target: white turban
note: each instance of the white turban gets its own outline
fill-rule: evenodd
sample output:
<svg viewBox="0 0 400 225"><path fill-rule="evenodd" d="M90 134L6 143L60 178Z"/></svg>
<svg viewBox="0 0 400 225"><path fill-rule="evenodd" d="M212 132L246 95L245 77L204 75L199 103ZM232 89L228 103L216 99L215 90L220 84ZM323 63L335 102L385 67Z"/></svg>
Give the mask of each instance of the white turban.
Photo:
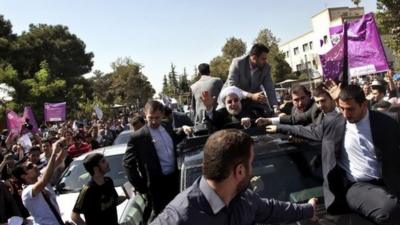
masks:
<svg viewBox="0 0 400 225"><path fill-rule="evenodd" d="M244 97L243 95L243 91L237 87L233 86L229 86L231 87L227 87L221 90L221 93L220 91L218 102L223 104L224 106L225 104L225 102L224 101L227 96L233 94L235 94L239 99L240 100Z"/></svg>

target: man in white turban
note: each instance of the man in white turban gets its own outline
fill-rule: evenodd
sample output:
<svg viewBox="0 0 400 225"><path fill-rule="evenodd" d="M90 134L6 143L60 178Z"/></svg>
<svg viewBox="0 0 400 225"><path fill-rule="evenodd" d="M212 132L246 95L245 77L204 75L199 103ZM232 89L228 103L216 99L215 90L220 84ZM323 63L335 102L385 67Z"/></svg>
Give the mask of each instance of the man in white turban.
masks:
<svg viewBox="0 0 400 225"><path fill-rule="evenodd" d="M203 91L201 99L206 107L206 113L205 117L207 121L211 123L215 129L234 128L247 128L251 126L251 119L256 119L250 114L242 112L242 106L241 101L243 97L242 90L234 86L229 87L225 88L220 92L219 99L225 107L217 110L213 107L214 99L207 91Z"/></svg>

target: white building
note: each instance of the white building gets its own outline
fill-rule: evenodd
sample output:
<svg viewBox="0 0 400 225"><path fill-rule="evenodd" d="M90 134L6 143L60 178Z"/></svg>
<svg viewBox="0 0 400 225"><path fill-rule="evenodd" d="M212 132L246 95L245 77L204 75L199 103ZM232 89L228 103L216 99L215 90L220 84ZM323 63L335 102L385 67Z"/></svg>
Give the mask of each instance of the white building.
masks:
<svg viewBox="0 0 400 225"><path fill-rule="evenodd" d="M326 53L332 46L329 34L329 27L336 26L342 24L346 21L347 22L361 18L364 13L364 8L362 7L351 8L347 7L339 7L337 8L328 8L311 17L312 30L301 35L279 46L280 50L285 54L286 60L294 71L301 71L307 68L313 70L313 76L316 77L322 74L322 69L319 58L319 54Z"/></svg>

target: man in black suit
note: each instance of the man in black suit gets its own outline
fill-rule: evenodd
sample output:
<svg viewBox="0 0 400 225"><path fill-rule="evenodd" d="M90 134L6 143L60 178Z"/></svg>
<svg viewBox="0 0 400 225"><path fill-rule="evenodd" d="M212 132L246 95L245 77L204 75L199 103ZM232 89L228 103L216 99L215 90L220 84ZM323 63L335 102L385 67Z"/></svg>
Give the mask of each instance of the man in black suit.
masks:
<svg viewBox="0 0 400 225"><path fill-rule="evenodd" d="M320 117L321 111L317 106L313 98L311 98L311 93L305 86L301 85L294 85L291 91L291 95L294 106L290 115L282 115L278 117L268 118L259 118L256 122L258 126L273 124L282 124L303 125L308 125L313 123L316 124L318 120L318 117Z"/></svg>
<svg viewBox="0 0 400 225"><path fill-rule="evenodd" d="M243 97L243 93L242 90L234 86L223 88L219 96L219 101L222 102L224 107L217 110L213 105L214 99L208 91L203 91L201 99L206 107L206 114L205 118L212 130L218 130L228 128L235 128L240 129L244 127L247 128L251 126L251 120L254 120L260 116L264 116L263 115L256 114L260 111L255 112L251 111L245 111L243 110L241 101Z"/></svg>
<svg viewBox="0 0 400 225"><path fill-rule="evenodd" d="M133 133L128 143L126 152L123 159L123 165L127 173L128 179L134 187L136 191L142 194L146 194L152 207L152 219L160 213L163 209L179 192L179 174L176 157L176 145L181 140L183 136L177 136L173 131L171 127L162 123L164 108L163 104L157 101L150 101L146 103L144 110L146 116L147 124L137 131Z"/></svg>
<svg viewBox="0 0 400 225"><path fill-rule="evenodd" d="M349 209L362 215L378 224L400 224L400 206L399 202L400 190L400 152L399 148L400 142L400 129L397 122L388 116L378 112L368 110L368 103L361 88L355 85L349 85L341 90L339 96L339 106L342 113L335 116L326 117L320 125L309 127L280 125L276 128L278 132L290 132L291 134L318 141L322 141L322 162L324 182L323 187L326 207L329 213L344 213ZM269 126L266 131L271 131Z"/></svg>

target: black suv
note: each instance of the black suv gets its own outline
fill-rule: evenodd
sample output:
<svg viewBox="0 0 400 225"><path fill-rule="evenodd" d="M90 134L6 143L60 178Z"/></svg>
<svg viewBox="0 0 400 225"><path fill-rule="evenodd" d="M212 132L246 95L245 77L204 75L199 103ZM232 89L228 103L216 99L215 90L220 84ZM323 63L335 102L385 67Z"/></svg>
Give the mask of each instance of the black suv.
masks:
<svg viewBox="0 0 400 225"><path fill-rule="evenodd" d="M284 201L297 202L301 203L306 202L313 197L317 197L319 201L317 212L320 219L318 222L302 221L292 224L303 225L309 224L334 225L345 225L349 224L356 225L366 225L373 224L355 214L347 214L335 216L326 213L323 200L322 185L323 180L320 156L321 147L319 143L303 142L295 144L291 143L286 136L278 134L270 135L256 128L252 128L245 130L255 139L255 147L254 145L255 156L253 164L253 177L251 181L251 188L262 197L269 198L273 198ZM179 147L181 170L181 191L192 185L195 179L201 176L201 167L203 156L202 149L208 136L201 136L186 139Z"/></svg>

